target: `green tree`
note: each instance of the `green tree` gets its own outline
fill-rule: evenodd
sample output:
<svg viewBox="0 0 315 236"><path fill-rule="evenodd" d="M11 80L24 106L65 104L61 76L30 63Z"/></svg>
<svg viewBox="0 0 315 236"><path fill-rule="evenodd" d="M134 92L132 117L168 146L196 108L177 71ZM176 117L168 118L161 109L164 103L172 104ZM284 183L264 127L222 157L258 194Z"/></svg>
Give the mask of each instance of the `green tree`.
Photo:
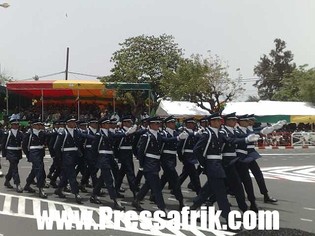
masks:
<svg viewBox="0 0 315 236"><path fill-rule="evenodd" d="M111 70L111 75L101 78L101 81L108 82L119 82L140 83L147 82L151 84L152 92L152 99L151 103L153 103L159 98L164 96L164 95L160 88L160 82L166 78L165 75L175 71L183 54L182 51L174 41L174 37L169 35L164 34L158 37L152 36L147 36L143 35L126 39L124 42L120 43L120 49L113 53L111 60L114 64L114 66ZM132 114L139 115L149 102L148 101L148 93L143 91L119 91L117 96L131 105Z"/></svg>
<svg viewBox="0 0 315 236"><path fill-rule="evenodd" d="M258 96L254 96L250 95L250 97L249 95L246 101L247 102L258 102L260 100Z"/></svg>
<svg viewBox="0 0 315 236"><path fill-rule="evenodd" d="M286 47L286 43L280 39L275 39L274 41L275 45L275 49L271 50L268 56L264 54L260 59L260 60L254 69L254 72L260 79L253 85L258 88L258 94L260 98L266 100L266 99L271 100L273 99L273 95L281 88L284 77L293 72L296 66L293 62L293 58L294 56L290 50L285 51Z"/></svg>
<svg viewBox="0 0 315 236"><path fill-rule="evenodd" d="M220 112L223 110L225 103L231 100L244 91L239 81L237 81L230 79L227 70L227 66L222 62L218 56L211 56L211 53L208 58L204 58L200 55L197 54L188 59L182 59L175 73L170 73L166 79L162 81L161 88L166 95L174 100L182 100L194 102L203 109L204 109L210 112ZM205 104L205 103L209 103L210 107Z"/></svg>

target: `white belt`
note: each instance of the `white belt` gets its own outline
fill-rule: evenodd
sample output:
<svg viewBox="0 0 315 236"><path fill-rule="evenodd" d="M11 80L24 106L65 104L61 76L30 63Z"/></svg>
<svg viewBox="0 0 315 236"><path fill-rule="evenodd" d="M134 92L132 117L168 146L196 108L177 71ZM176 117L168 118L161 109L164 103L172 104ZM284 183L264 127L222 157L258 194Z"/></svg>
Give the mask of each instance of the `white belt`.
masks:
<svg viewBox="0 0 315 236"><path fill-rule="evenodd" d="M221 155L220 155L207 155L207 159L220 159L221 161L222 157Z"/></svg>
<svg viewBox="0 0 315 236"><path fill-rule="evenodd" d="M193 150L191 149L184 149L184 152L189 153L193 153Z"/></svg>
<svg viewBox="0 0 315 236"><path fill-rule="evenodd" d="M8 146L7 149L8 150L21 150L23 148L19 147L12 147Z"/></svg>
<svg viewBox="0 0 315 236"><path fill-rule="evenodd" d="M246 154L247 156L248 152L247 151L240 149L236 149L236 152L244 154Z"/></svg>
<svg viewBox="0 0 315 236"><path fill-rule="evenodd" d="M163 153L168 154L172 154L176 155L177 153L177 151L167 150L163 150Z"/></svg>
<svg viewBox="0 0 315 236"><path fill-rule="evenodd" d="M109 150L99 150L99 153L102 154L113 154L113 151Z"/></svg>
<svg viewBox="0 0 315 236"><path fill-rule="evenodd" d="M78 148L76 147L70 147L68 148L64 148L63 151L78 151Z"/></svg>
<svg viewBox="0 0 315 236"><path fill-rule="evenodd" d="M45 147L42 145L38 145L40 146L30 146L29 149L42 149Z"/></svg>
<svg viewBox="0 0 315 236"><path fill-rule="evenodd" d="M237 156L235 152L231 153L222 153L222 156L227 157L227 156L232 157L236 157Z"/></svg>
<svg viewBox="0 0 315 236"><path fill-rule="evenodd" d="M247 145L247 148L253 148L254 150L255 146L256 145Z"/></svg>
<svg viewBox="0 0 315 236"><path fill-rule="evenodd" d="M120 149L123 150L132 150L132 146L121 146Z"/></svg>
<svg viewBox="0 0 315 236"><path fill-rule="evenodd" d="M84 147L89 148L93 147L91 146L93 145L87 145Z"/></svg>
<svg viewBox="0 0 315 236"><path fill-rule="evenodd" d="M148 153L147 152L146 156L152 158L156 159L160 159L160 155L156 155Z"/></svg>

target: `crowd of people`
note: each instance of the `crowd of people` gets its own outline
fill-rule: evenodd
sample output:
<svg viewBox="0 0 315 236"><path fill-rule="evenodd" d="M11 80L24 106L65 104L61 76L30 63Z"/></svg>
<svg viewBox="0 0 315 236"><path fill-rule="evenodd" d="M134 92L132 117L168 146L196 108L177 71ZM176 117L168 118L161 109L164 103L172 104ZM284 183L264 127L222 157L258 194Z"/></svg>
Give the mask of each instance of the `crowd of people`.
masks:
<svg viewBox="0 0 315 236"><path fill-rule="evenodd" d="M20 131L19 120L15 117L11 117L9 129L1 131L1 142L2 156L8 160L10 164L8 171L5 176L5 187L21 192L38 193L39 198L47 198L44 187L55 187L55 194L61 198L66 198L64 191L71 191L74 195L76 203L83 204L80 192L90 192L90 203L103 204L101 197L104 193L102 187L106 187L115 209L121 210L125 209L118 199L123 197L124 190L120 187L126 175L130 190L133 194L132 206L137 210L142 211L141 201L151 189L150 199L154 201L160 210L167 211L162 192L167 182L179 204L179 210L184 207L184 198L180 187L189 176L190 180L189 187L197 194L190 209L197 209L206 201L217 202L218 206L222 211L222 215L226 220L231 208L226 194L234 194L239 208L243 212L249 210L258 211L250 171L254 176L266 203L272 203L278 201L270 197L260 168L256 160L261 157L255 148L255 143L264 136L282 128L285 122L280 121L271 126L253 128L255 121L254 115L237 116L233 113L222 116L215 113L197 120L191 117L183 120L183 125L176 128L177 120L173 115L166 118L144 116L138 125L133 124L134 118L129 114L118 118L105 115L97 119L93 117L79 121L72 115L55 121L51 130L45 130L44 124L38 118L31 120L29 129L25 132ZM23 153L32 165L32 169L26 179L23 188L18 166ZM53 162L46 174L43 159L47 148ZM178 160L183 163L182 173L178 174L176 167ZM200 174L206 174L207 182L201 187ZM134 159L139 159L139 169L135 170ZM37 191L30 185L36 180ZM245 199L246 192L249 204ZM161 179L159 174L162 168ZM15 186L11 184L12 179Z"/></svg>

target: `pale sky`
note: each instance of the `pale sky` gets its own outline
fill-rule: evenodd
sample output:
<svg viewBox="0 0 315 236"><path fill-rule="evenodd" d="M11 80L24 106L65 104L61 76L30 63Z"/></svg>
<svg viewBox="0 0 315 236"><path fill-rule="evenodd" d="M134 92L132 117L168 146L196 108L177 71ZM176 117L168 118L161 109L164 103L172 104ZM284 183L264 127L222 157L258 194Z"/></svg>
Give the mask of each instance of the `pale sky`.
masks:
<svg viewBox="0 0 315 236"><path fill-rule="evenodd" d="M2 72L18 80L64 71L66 48L70 47L70 56L69 71L103 76L109 74L113 65L110 61L111 56L119 47L119 43L130 37L141 35L153 35L158 36L164 33L174 36L180 48L184 48L186 57L196 53L207 55L208 50L228 62L230 77L236 78L239 72L235 70L240 67L240 72L245 80L254 76L253 69L263 54L268 54L274 47L274 38L280 38L287 42L287 49L292 51L297 65L308 64L310 68L315 66L315 0L177 0L56 0L52 1L44 0L0 0L0 4L7 1L11 6L5 9L0 7L0 62ZM244 95L244 100L249 95L255 95L255 89L250 86L254 81L246 84L247 90ZM82 79L81 76L70 75L68 79ZM48 78L51 79L64 79L63 75Z"/></svg>

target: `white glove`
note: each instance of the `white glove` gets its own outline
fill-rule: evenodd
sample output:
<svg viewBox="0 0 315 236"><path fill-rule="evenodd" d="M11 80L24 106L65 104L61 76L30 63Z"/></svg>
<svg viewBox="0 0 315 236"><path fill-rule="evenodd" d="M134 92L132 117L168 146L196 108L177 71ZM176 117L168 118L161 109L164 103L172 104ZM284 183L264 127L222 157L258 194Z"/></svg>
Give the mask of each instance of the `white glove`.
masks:
<svg viewBox="0 0 315 236"><path fill-rule="evenodd" d="M286 125L287 123L287 121L285 120L281 120L276 123L279 123L283 125Z"/></svg>
<svg viewBox="0 0 315 236"><path fill-rule="evenodd" d="M133 125L133 126L129 128L126 132L126 135L129 135L134 133L134 131L135 133L137 129L137 125Z"/></svg>
<svg viewBox="0 0 315 236"><path fill-rule="evenodd" d="M196 132L200 135L202 135L202 134L204 130L205 129L201 129L201 128Z"/></svg>
<svg viewBox="0 0 315 236"><path fill-rule="evenodd" d="M279 120L277 123L272 125L272 126L274 129L275 130L281 129L283 126L283 125Z"/></svg>
<svg viewBox="0 0 315 236"><path fill-rule="evenodd" d="M260 131L261 134L266 135L274 131L274 128L272 126L268 126L264 128Z"/></svg>
<svg viewBox="0 0 315 236"><path fill-rule="evenodd" d="M188 138L189 134L185 131L181 133L180 133L177 138L178 140L182 140Z"/></svg>
<svg viewBox="0 0 315 236"><path fill-rule="evenodd" d="M246 143L251 142L255 142L259 140L260 136L256 134L251 134L247 136L245 140L246 140Z"/></svg>

